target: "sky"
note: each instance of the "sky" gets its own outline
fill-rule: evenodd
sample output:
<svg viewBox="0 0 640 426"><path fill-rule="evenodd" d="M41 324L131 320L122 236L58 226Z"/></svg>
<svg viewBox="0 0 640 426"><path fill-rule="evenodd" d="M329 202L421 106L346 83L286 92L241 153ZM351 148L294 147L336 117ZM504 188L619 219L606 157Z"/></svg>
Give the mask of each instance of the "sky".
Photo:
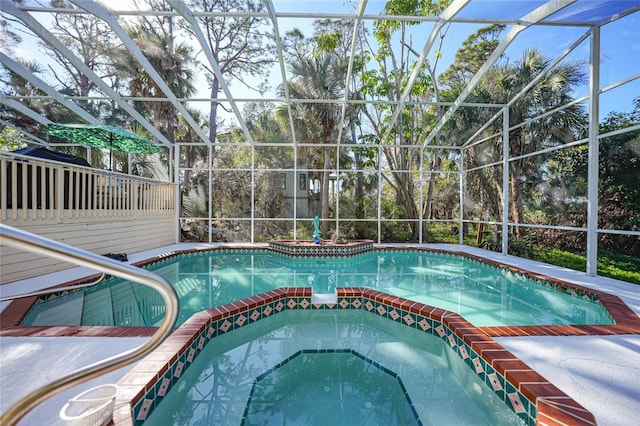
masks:
<svg viewBox="0 0 640 426"><path fill-rule="evenodd" d="M619 81L640 75L640 11L602 27L601 38L601 49L600 88L604 88ZM566 50L589 29L585 27L547 26L533 26L520 33L507 49L505 53L511 60L517 60L527 48L538 48L552 61ZM491 10L492 17L499 10L498 17L508 19L522 16L523 5L531 11L544 2L540 0L473 0L462 12L460 16L483 17L483 7ZM635 97L640 96L640 77L636 80L600 95L600 121L611 111L629 112L632 108L632 102ZM476 24L455 24L450 27L437 71L441 74L454 60L455 54L463 41L482 25ZM583 64L582 68L587 78L589 73L590 42L587 38L564 60ZM295 26L302 29L308 36L312 32L312 19L296 18L279 18L279 30L281 36ZM578 17L589 16L599 16L596 9L590 12L588 8L606 8L606 2L599 0L580 0L581 10L565 10L565 14L576 13ZM273 1L277 12L296 13L308 13L308 3L297 1ZM345 12L345 1L317 0L314 4L314 11L327 12ZM420 30L415 30L414 46L421 50L424 43L420 39L420 31L427 37L432 25L428 23L420 26ZM272 91L264 96L271 97L276 96L276 90L281 81L279 68L274 66L272 76ZM368 1L365 14L378 14L384 5L385 1ZM253 97L256 93L245 90L240 83L232 83L232 92L239 93L238 97ZM579 98L589 94L588 78L584 85L575 88L574 97ZM617 8L626 7L631 3L640 4L640 0L621 0ZM371 28L371 20L365 20L366 25ZM435 47L429 54L432 61Z"/></svg>
<svg viewBox="0 0 640 426"><path fill-rule="evenodd" d="M640 11L603 27L601 38L602 53L601 64L601 88L640 74ZM529 28L522 32L507 49L506 55L513 60L517 59L526 48L537 47L549 58L555 58L587 31L586 27L543 26ZM508 0L472 0L468 8L462 11L461 16L482 16L485 9L494 14L500 10L499 17L510 18L522 15L522 7L531 10L540 5L543 0L522 0L515 2ZM600 120L611 111L631 111L633 98L640 95L640 77L601 96ZM312 6L307 1L272 0L276 10L283 13L306 14L311 6L314 12L331 12L352 13L354 7L343 0L316 0ZM449 29L437 72L442 73L454 59L455 54L462 41L478 28L479 24L454 24ZM300 16L279 19L280 36L295 25L310 35L313 20ZM588 76L589 43L587 39L566 60L585 63L584 70ZM414 46L421 51L432 24L428 23L414 28ZM26 42L17 50L17 56L42 59L32 40L25 38ZM271 90L263 95L270 98L276 96L277 87L282 81L278 67L274 66L271 75ZM232 82L231 92L239 98L256 96L255 92L248 91L240 82ZM379 13L385 2L380 0L369 0L365 13L373 15ZM209 97L209 92L205 79L200 72L194 82L201 89L197 97ZM605 3L601 0L580 0L580 5L598 7ZM574 97L588 95L588 83L576 88ZM640 4L640 0L618 0L611 3ZM207 103L192 103L206 112ZM234 120L233 115L222 113L229 120ZM118 3L118 10L124 9L124 3ZM366 24L370 27L372 22L367 19ZM434 48L429 57L433 60ZM50 77L49 82L54 85L54 80Z"/></svg>

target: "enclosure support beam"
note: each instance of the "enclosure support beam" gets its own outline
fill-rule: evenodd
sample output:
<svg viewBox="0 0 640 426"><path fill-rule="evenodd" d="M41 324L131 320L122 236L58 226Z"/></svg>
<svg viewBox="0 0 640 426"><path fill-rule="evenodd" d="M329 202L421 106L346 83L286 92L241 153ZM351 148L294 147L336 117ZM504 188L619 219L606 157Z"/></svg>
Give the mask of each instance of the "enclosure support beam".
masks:
<svg viewBox="0 0 640 426"><path fill-rule="evenodd" d="M589 129L588 158L588 184L587 225L587 255L586 272L588 276L597 276L597 270L598 238L597 230L598 226L598 198L599 176L599 97L600 75L600 27L595 26L591 28L590 77Z"/></svg>
<svg viewBox="0 0 640 426"><path fill-rule="evenodd" d="M174 159L173 172L174 192L174 207L175 215L174 213L175 221L175 239L176 243L181 243L181 221L180 217L182 213L181 187L180 176L180 151L182 147L180 144L176 144L172 147Z"/></svg>
<svg viewBox="0 0 640 426"><path fill-rule="evenodd" d="M35 73L29 71L22 65L14 61L6 55L0 52L0 58L3 64L4 65L21 77L30 82L45 92L61 104L76 114L89 123L94 124L100 124L98 120L89 113L74 102L67 99L60 93L41 79L36 76Z"/></svg>
<svg viewBox="0 0 640 426"><path fill-rule="evenodd" d="M384 154L382 149L382 145L378 145L377 174L378 181L377 204L377 223L378 227L377 234L377 243L381 243L382 234L382 215L381 211L382 195L382 189L384 182L382 176L382 169L381 160Z"/></svg>
<svg viewBox="0 0 640 426"><path fill-rule="evenodd" d="M256 177L255 170L255 153L256 147L252 144L251 149L251 200L255 200ZM251 244L255 243L255 235L256 221L255 223L256 215L256 203L252 201L251 206L251 215L250 238ZM211 209L209 215L211 217ZM285 181L286 183L286 176ZM295 192L295 185L294 190Z"/></svg>
<svg viewBox="0 0 640 426"><path fill-rule="evenodd" d="M48 148L50 146L49 142L44 140L25 130L16 126L9 122L0 118L0 124L4 125L6 128L10 128L16 131L29 139L31 143L44 146ZM3 137L23 142L24 141L20 138L8 135L7 133L2 134Z"/></svg>
<svg viewBox="0 0 640 426"><path fill-rule="evenodd" d="M346 117L347 102L350 96L350 82L353 69L353 65L359 33L359 29L362 21L362 16L366 7L367 0L360 0L358 5L354 22L354 29L352 34L351 47L345 80L345 87L343 101L339 123L338 130L337 144L340 145L344 125L345 115ZM338 227L338 221L336 224L336 232Z"/></svg>
<svg viewBox="0 0 640 426"><path fill-rule="evenodd" d="M142 66L145 71L149 75L162 91L172 105L182 116L204 143L210 143L209 139L200 126L193 118L188 110L178 100L172 90L151 64L145 55L127 33L123 27L119 24L115 18L108 13L107 9L96 3L78 0L71 0L74 4L106 22L122 41L125 46Z"/></svg>
<svg viewBox="0 0 640 426"><path fill-rule="evenodd" d="M253 139L249 131L245 121L225 79L217 61L214 56L205 36L194 14L182 1L174 0L166 0L185 20L192 28L193 32L215 75L219 82L220 87L223 91L238 122L238 123L246 137L249 144L254 145Z"/></svg>
<svg viewBox="0 0 640 426"><path fill-rule="evenodd" d="M581 45L583 41L588 38L591 32L587 31L560 55L556 59L551 62L540 72L507 103L506 106L510 106L517 102L521 98L528 93L530 89L534 86L543 78L558 64L572 52ZM474 141L476 137L480 135L500 116L501 112L499 111L490 119L467 140L462 146L467 146ZM543 116L541 115L529 120L535 120L540 118ZM568 107L572 104L570 103L563 106L562 108Z"/></svg>
<svg viewBox="0 0 640 426"><path fill-rule="evenodd" d="M464 193L464 188L465 172L464 168L465 162L465 149L460 147L459 174L459 227L458 231L459 239L459 244L464 244L464 210L464 200L465 202Z"/></svg>
<svg viewBox="0 0 640 426"><path fill-rule="evenodd" d="M41 24L38 20L28 13L24 12L11 2L1 2L2 10L3 11L12 15L20 20L42 40L48 44L72 63L74 67L85 75L108 96L112 98L120 107L126 111L147 130L150 134L167 147L174 145L162 134L131 105L123 100L121 96L93 71L61 41Z"/></svg>
<svg viewBox="0 0 640 426"><path fill-rule="evenodd" d="M290 99L289 88L286 72L286 67L284 61L284 56L279 29L278 20L276 14L275 7L272 0L266 0L265 2L269 16L273 25L274 36L277 52L280 71L282 82L282 88L286 99ZM286 102L287 110L288 111L289 125L294 144L297 144L293 115L293 113L290 102ZM296 193L294 191L294 206L295 206ZM295 225L294 227L294 236L295 234ZM293 176L297 176L296 172ZM294 207L294 213L296 211Z"/></svg>
<svg viewBox="0 0 640 426"><path fill-rule="evenodd" d="M451 3L440 15L438 20L434 24L421 53L413 67L412 71L408 78L403 92L393 113L390 123L395 123L409 98L416 79L417 79L427 59L429 53L436 41L440 30L447 24L468 4L470 0L456 0ZM382 140L387 140L391 133L391 127L386 133Z"/></svg>
<svg viewBox="0 0 640 426"><path fill-rule="evenodd" d="M424 170L424 147L420 147L419 176L419 219L418 223L419 227L419 243L421 244L424 242L423 239L424 217L423 212L424 211L423 206L424 199L423 195L424 181L425 177Z"/></svg>
<svg viewBox="0 0 640 426"><path fill-rule="evenodd" d="M556 0L544 4L535 10L524 16L509 31L496 47L486 61L471 78L452 105L438 122L423 142L426 146L438 134L445 124L452 116L485 76L487 72L498 60L503 55L507 48L514 40L520 32L575 2L577 0Z"/></svg>
<svg viewBox="0 0 640 426"><path fill-rule="evenodd" d="M209 190L204 193L208 194L207 199L207 214L208 242L212 243L213 221L214 214L213 209L213 191L214 185L212 184L213 180L213 166L214 162L213 157L214 154L213 149L213 145L209 144L207 148L208 150L208 156L207 160L208 166L208 182Z"/></svg>
<svg viewBox="0 0 640 426"><path fill-rule="evenodd" d="M503 179L502 187L503 195L502 228L501 242L502 252L503 255L508 255L508 239L509 207L510 202L509 191L509 155L510 151L509 128L509 107L505 106L503 109Z"/></svg>
<svg viewBox="0 0 640 426"><path fill-rule="evenodd" d="M34 111L22 103L15 100L7 97L3 95L0 95L0 103L4 104L9 107L17 111L39 123L45 125L52 124L53 122L47 118L40 114Z"/></svg>

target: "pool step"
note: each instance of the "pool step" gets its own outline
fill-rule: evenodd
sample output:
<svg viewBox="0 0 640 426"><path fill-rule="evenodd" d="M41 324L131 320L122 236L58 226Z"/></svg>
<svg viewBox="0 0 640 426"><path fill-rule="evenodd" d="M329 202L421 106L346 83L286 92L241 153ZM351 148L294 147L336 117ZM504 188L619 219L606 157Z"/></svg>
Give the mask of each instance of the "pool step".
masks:
<svg viewBox="0 0 640 426"><path fill-rule="evenodd" d="M312 303L315 304L336 304L337 302L337 294L335 293L326 293L322 294L312 294Z"/></svg>
<svg viewBox="0 0 640 426"><path fill-rule="evenodd" d="M70 294L65 297L51 300L45 304L36 305L28 315L26 321L27 324L44 324L52 326L75 324L80 324L82 317L84 298L82 292Z"/></svg>

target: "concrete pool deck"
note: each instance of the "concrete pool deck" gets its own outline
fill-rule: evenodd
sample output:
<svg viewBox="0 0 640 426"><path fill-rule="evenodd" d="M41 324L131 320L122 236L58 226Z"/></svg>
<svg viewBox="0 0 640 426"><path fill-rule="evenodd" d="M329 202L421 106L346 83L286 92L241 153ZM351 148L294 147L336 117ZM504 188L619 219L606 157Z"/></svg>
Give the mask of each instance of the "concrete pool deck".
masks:
<svg viewBox="0 0 640 426"><path fill-rule="evenodd" d="M495 337L498 342L591 412L600 425L635 425L640 414L640 334L605 336L553 336ZM79 337L15 337L1 336L0 341L0 410L4 412L23 395L77 368L141 344L147 338ZM555 277L586 287L618 295L636 314L640 316L640 286L600 277L588 277L584 274L545 264L507 256L472 247L439 244L419 246L423 247L461 251L542 274ZM131 368L128 367L64 392L39 406L19 424L63 424L57 413L68 398L96 384L114 382ZM87 268L74 268L59 273L2 286L2 296L43 287L92 274ZM180 244L128 256L131 263L172 251L217 246L205 244Z"/></svg>

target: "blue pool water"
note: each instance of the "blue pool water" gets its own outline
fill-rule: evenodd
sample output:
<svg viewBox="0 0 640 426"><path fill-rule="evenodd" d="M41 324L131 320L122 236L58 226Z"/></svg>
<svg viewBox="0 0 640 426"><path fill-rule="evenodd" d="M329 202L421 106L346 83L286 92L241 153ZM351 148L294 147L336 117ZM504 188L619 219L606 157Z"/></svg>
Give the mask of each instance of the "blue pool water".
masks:
<svg viewBox="0 0 640 426"><path fill-rule="evenodd" d="M181 425L351 425L523 425L521 421L441 339L367 312L350 310L336 311L295 311L286 311L217 337L206 346L149 416L144 424Z"/></svg>
<svg viewBox="0 0 640 426"><path fill-rule="evenodd" d="M313 418L321 419L327 424L334 425L344 423L351 425L363 423L391 426L412 426L422 424L400 377L394 372L359 353L349 349L303 349L295 353L272 368L263 373L254 380L243 417L242 425L303 423Z"/></svg>
<svg viewBox="0 0 640 426"><path fill-rule="evenodd" d="M180 298L179 325L197 312L281 287L312 287L314 294L333 293L336 287L366 287L458 313L477 326L587 324L613 324L612 319L606 310L598 303L545 287L519 274L459 256L423 251L372 251L351 257L290 257L266 250L244 250L236 249L175 256L150 265L148 269L162 276L174 285ZM164 311L162 299L152 290L137 284L115 279L90 289L35 305L23 325L135 325L154 326L163 319Z"/></svg>

